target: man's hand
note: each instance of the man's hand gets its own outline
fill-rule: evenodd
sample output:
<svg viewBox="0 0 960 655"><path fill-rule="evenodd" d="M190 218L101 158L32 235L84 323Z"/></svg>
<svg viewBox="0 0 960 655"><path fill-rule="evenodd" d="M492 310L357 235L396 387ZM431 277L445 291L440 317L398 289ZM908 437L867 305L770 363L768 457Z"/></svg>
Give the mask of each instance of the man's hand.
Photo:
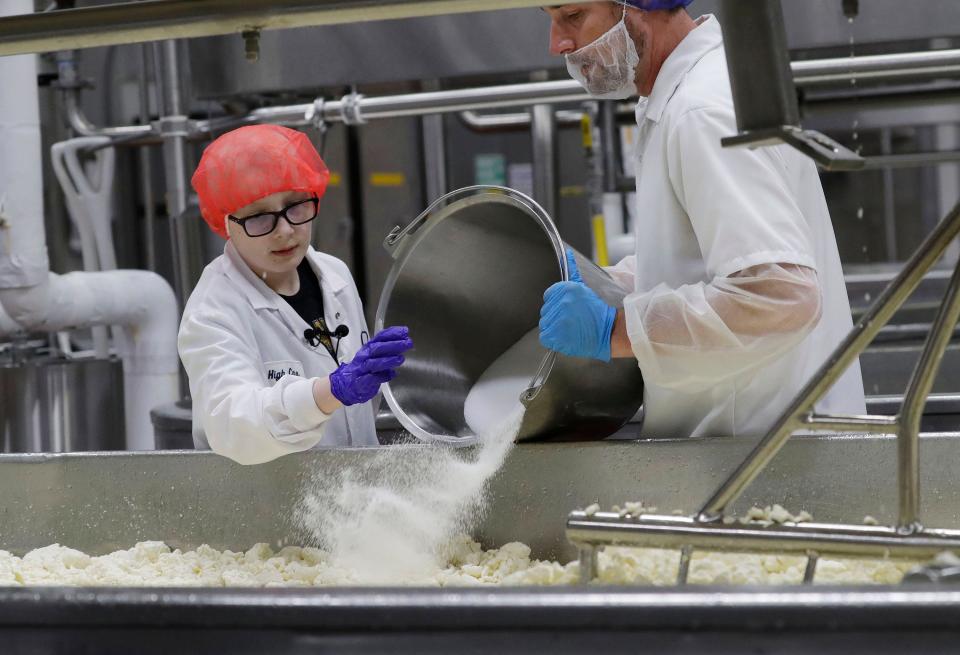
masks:
<svg viewBox="0 0 960 655"><path fill-rule="evenodd" d="M540 323L540 342L545 347L565 355L609 361L611 357L611 337L618 312L608 305L591 289L583 283L572 252L567 250L567 259L571 281L554 284L545 292Z"/></svg>

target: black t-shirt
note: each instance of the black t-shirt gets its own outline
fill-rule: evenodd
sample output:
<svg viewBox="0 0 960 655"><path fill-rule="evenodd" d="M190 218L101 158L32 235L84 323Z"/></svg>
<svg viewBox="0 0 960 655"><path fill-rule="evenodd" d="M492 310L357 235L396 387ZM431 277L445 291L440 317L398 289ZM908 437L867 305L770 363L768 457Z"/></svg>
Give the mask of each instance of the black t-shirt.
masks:
<svg viewBox="0 0 960 655"><path fill-rule="evenodd" d="M300 287L297 293L291 296L281 295L306 323L312 328L321 332L317 337L321 343L336 361L336 351L331 338L327 333L328 329L325 321L322 291L317 276L305 258L298 266L298 272Z"/></svg>

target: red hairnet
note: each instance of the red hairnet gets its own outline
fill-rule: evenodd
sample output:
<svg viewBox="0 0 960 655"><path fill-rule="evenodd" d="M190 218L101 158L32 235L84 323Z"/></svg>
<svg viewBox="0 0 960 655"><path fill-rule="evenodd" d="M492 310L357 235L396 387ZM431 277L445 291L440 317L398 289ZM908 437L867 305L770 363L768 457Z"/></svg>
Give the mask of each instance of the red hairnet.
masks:
<svg viewBox="0 0 960 655"><path fill-rule="evenodd" d="M224 217L253 202L277 192L300 191L312 193L319 197L324 195L330 176L329 171L318 153L306 135L296 130L274 125L256 125L238 128L219 137L206 148L191 181L199 197L199 205L204 219L213 231L225 238L229 238L225 226Z"/></svg>

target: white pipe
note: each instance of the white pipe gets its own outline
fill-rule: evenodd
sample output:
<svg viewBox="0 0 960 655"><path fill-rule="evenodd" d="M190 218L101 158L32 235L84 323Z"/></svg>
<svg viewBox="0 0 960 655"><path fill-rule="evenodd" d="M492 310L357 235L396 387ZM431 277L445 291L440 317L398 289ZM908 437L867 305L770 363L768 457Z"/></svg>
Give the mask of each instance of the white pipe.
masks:
<svg viewBox="0 0 960 655"><path fill-rule="evenodd" d="M50 274L51 299L56 311L42 329L49 332L98 325L113 324L125 326L125 337L117 342L123 362L127 450L153 450L154 442L150 411L153 407L178 400L179 393L177 348L178 306L172 287L160 276L149 271L121 270L95 273L73 273L61 276Z"/></svg>
<svg viewBox="0 0 960 655"><path fill-rule="evenodd" d="M102 235L98 234L97 223L94 219L92 212L101 208L90 206L90 199L96 199L96 195L79 160L79 151L86 147L102 145L109 142L108 137L82 137L54 144L51 148L51 163L64 195L70 217L80 237L83 267L85 271L114 270L116 265L107 267L103 266L103 252ZM106 327L98 325L92 327L95 357L104 358L109 357L109 341ZM109 167L109 174L113 176L113 164L114 154L112 149L105 149L97 152L95 166ZM112 234L109 246L112 252Z"/></svg>
<svg viewBox="0 0 960 655"><path fill-rule="evenodd" d="M56 331L106 325L124 325L128 337L121 340L124 375L127 449L153 449L153 432L149 415L150 408L178 399L178 363L176 345L178 311L173 289L158 275L145 271L78 272L60 276L49 272L43 221L41 150L35 57L0 57L0 149L0 308L0 334L22 331ZM33 0L4 0L0 5L0 16L33 12Z"/></svg>

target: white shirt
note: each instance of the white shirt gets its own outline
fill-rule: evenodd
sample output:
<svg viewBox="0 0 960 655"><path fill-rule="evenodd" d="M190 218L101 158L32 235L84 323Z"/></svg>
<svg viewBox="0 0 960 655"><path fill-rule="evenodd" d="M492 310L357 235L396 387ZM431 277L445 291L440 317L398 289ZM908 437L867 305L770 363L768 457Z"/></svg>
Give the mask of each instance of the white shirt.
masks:
<svg viewBox="0 0 960 655"><path fill-rule="evenodd" d="M250 270L229 241L223 254L208 265L184 310L178 338L179 352L189 378L193 404L193 437L198 449L207 447L244 465L266 462L286 454L307 450L315 446L377 445L374 410L372 402L342 408L327 416L317 407L313 395L313 378L328 376L338 365L323 346L311 347L302 336L308 325L294 309ZM321 285L326 324L332 329L345 324L350 333L339 342L339 361L350 361L361 346L361 335L367 331L362 305L348 268L340 260L309 248L306 257Z"/></svg>
<svg viewBox="0 0 960 655"><path fill-rule="evenodd" d="M625 300L624 309L633 348L645 378L645 435L664 437L755 435L764 433L852 328L851 314L835 238L816 166L806 157L787 145L758 148L721 148L720 138L737 134L736 122L720 26L715 17L706 15L665 61L649 98L641 100L636 111L639 133L636 145L637 196L636 253L610 271L623 285L634 290ZM801 340L778 347L763 359L729 364L737 353L682 350L665 355L645 342L641 320L655 295L673 294L693 315L709 309L702 302L704 288L741 270L765 264L790 264L815 270L821 291L821 318ZM816 409L831 413L865 414L863 387L858 363L843 376ZM679 368L696 372L700 383L686 388L668 373ZM687 358L681 362L664 362L664 357ZM700 301L690 301L698 290ZM745 350L741 358L754 356Z"/></svg>

